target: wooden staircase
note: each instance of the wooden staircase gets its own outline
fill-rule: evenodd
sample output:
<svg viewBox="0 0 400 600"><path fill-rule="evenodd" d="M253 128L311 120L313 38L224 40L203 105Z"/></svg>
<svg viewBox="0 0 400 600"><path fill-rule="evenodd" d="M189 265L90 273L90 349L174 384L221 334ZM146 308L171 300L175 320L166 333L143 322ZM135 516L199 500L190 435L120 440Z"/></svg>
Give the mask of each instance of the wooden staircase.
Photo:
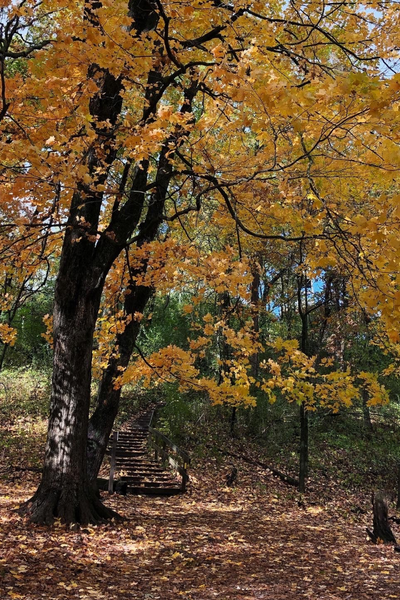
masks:
<svg viewBox="0 0 400 600"><path fill-rule="evenodd" d="M187 454L178 448L162 434L151 427L154 410L148 410L137 419L127 424L119 431L115 431L110 439L109 453L111 457L111 463L108 489L110 493L117 492L127 494L172 495L184 492L188 481L187 468L190 460ZM152 448L154 452L154 458L149 454Z"/></svg>

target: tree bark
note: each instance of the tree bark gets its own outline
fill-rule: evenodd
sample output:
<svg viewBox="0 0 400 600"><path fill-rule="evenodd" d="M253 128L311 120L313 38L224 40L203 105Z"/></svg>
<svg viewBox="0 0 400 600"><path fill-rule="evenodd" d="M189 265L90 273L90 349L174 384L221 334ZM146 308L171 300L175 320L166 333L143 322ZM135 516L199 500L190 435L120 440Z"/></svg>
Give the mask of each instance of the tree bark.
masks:
<svg viewBox="0 0 400 600"><path fill-rule="evenodd" d="M124 331L118 335L116 344L118 348L116 355L110 359L109 363L103 374L99 389L96 408L89 421L88 434L88 472L89 480L93 486L97 480L98 475L106 450L111 431L118 412L121 393L121 387L114 388L115 379L128 364L134 348L140 328L140 323L133 318L127 325ZM137 286L131 285L130 291L125 300L125 313L132 316L137 312L142 314L153 292L152 287Z"/></svg>
<svg viewBox="0 0 400 600"><path fill-rule="evenodd" d="M299 493L305 493L306 485L306 480L308 476L308 424L308 416L307 411L304 402L300 405L300 449L299 472Z"/></svg>
<svg viewBox="0 0 400 600"><path fill-rule="evenodd" d="M86 460L87 431L90 395L92 347L94 330L104 282L105 272L98 274L93 268L93 244L86 238L76 242L77 230L72 228L66 232L55 293L54 320L54 352L51 405L42 481L36 493L27 506L32 521L47 524L58 518L67 523L79 522L83 524L100 521L104 518L115 516L112 511L105 508L95 496L89 485ZM97 286L94 280L100 274Z"/></svg>
<svg viewBox="0 0 400 600"><path fill-rule="evenodd" d="M150 298L155 290L151 287L136 285L135 281L137 276L147 273L147 264L145 260L139 269L131 271L131 282L125 297L124 308L125 315L133 317L122 333L117 336L116 343L116 351L105 369L99 389L97 405L95 410L89 421L88 436L88 472L90 481L94 486L103 460L113 424L118 412L121 393L121 388L114 388L114 381L128 365L140 330L140 324L135 318L135 313L143 313ZM145 220L140 226L140 231L137 242L137 247L141 247L145 244L155 240L162 220L169 185L173 172L173 153L171 149L171 143L179 144L179 132L166 141L160 153L154 191L150 199L148 211ZM191 112L193 100L198 90L196 81L185 92L186 102L182 105L181 113ZM138 182L134 180L132 188L134 194L138 188Z"/></svg>
<svg viewBox="0 0 400 600"><path fill-rule="evenodd" d="M388 510L387 499L383 492L377 492L373 494L372 502L373 500L373 531L367 530L368 535L374 543L382 543L387 544L391 543L396 544L396 539L389 525L388 518Z"/></svg>

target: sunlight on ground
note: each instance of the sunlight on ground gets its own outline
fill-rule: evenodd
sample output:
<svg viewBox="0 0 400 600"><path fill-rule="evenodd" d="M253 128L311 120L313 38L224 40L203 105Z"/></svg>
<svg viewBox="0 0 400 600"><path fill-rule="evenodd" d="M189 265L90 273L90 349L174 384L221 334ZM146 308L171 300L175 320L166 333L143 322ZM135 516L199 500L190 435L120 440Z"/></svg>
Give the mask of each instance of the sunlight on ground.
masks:
<svg viewBox="0 0 400 600"><path fill-rule="evenodd" d="M28 495L6 482L0 504L0 571L5 598L70 600L91 598L155 600L208 600L212 599L273 600L308 598L315 600L400 598L398 586L398 557L391 547L374 546L365 541L365 518L352 521L342 518L333 506L310 505L299 508L297 501L282 498L277 502L271 502L271 494L253 495L249 487L226 491L222 488L209 489L203 486L191 490L186 496L166 498L105 496L105 501L128 519L124 523L83 528L76 533L59 524L49 529L29 524L12 510Z"/></svg>
<svg viewBox="0 0 400 600"><path fill-rule="evenodd" d="M309 494L302 496L266 471L238 463L239 477L237 487L225 487L226 466L209 461L192 470L188 493L182 496L163 497L103 495L103 501L127 519L121 523L83 527L76 532L58 523L52 528L31 525L14 510L33 495L41 475L25 468L39 464L45 436L45 422L40 419L36 424L26 420L0 430L3 457L0 472L0 599L50 600L213 600L373 600L400 599L398 571L399 557L392 547L374 546L366 540L365 527L371 526L370 495L345 492L327 482L312 481Z"/></svg>

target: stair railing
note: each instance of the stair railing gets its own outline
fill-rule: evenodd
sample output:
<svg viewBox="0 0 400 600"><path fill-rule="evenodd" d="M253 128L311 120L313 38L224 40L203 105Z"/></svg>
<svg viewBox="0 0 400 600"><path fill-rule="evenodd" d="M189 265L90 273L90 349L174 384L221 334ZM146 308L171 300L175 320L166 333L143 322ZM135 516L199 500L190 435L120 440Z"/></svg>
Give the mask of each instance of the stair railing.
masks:
<svg viewBox="0 0 400 600"><path fill-rule="evenodd" d="M156 460L161 460L163 465L169 464L182 478L181 485L181 491L185 493L187 484L189 480L188 472L188 468L190 464L190 458L187 452L181 449L177 446L163 434L151 426L155 421L157 406L153 411L151 415L148 427L143 428L149 432L148 443L149 447L154 451ZM114 480L116 465L116 456L119 432L114 430L112 437L111 444L111 461L108 485L108 491L111 495L114 491Z"/></svg>
<svg viewBox="0 0 400 600"><path fill-rule="evenodd" d="M108 491L111 495L114 491L114 479L116 464L116 456L117 446L119 435L119 431L114 431L112 436L111 453L111 459L109 479L108 486Z"/></svg>
<svg viewBox="0 0 400 600"><path fill-rule="evenodd" d="M114 481L116 466L116 459L117 447L119 436L119 431L114 431L110 440L110 447L111 445L110 454L110 470L108 484L108 492L113 495L114 492ZM150 419L149 424L154 420L157 408L152 411Z"/></svg>
<svg viewBox="0 0 400 600"><path fill-rule="evenodd" d="M155 458L156 460L160 460L164 466L168 464L182 477L181 486L181 491L185 492L189 478L187 470L190 464L190 458L188 453L178 447L162 433L150 426L148 429L149 433L148 444L154 450Z"/></svg>

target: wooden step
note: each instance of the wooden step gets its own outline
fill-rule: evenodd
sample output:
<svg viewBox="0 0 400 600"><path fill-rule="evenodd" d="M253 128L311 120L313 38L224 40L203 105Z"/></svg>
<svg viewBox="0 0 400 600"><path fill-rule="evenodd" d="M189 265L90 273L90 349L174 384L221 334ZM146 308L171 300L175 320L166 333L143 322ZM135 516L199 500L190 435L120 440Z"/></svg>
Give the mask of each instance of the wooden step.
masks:
<svg viewBox="0 0 400 600"><path fill-rule="evenodd" d="M176 483L174 477L168 474L157 473L153 475L150 473L137 473L133 472L129 473L129 471L124 471L122 475L121 474L119 478L125 481L128 479L134 479L138 481L156 481L160 483L171 481L172 483Z"/></svg>
<svg viewBox="0 0 400 600"><path fill-rule="evenodd" d="M181 486L173 473L149 456L149 451L147 443L149 435L149 428L152 412L151 410L139 417L136 421L125 426L123 430L118 432L118 438L116 442L116 451L114 467L118 480L114 482L114 489L119 493L157 495L173 495L181 493ZM111 439L106 453L111 456L112 443Z"/></svg>
<svg viewBox="0 0 400 600"><path fill-rule="evenodd" d="M127 493L137 495L150 495L165 496L169 496L176 495L181 493L181 488L169 488L149 487L131 486L127 485Z"/></svg>
<svg viewBox="0 0 400 600"><path fill-rule="evenodd" d="M129 459L134 460L138 459L136 460L144 459L144 457L148 456L147 454L147 450L145 449L134 451L122 450L118 450L118 447L117 450L116 457L122 460ZM107 453L107 455L111 455L111 453Z"/></svg>
<svg viewBox="0 0 400 600"><path fill-rule="evenodd" d="M118 480L125 483L129 486L140 487L145 487L172 488L179 487L175 481L153 481L149 479L126 478L122 478Z"/></svg>
<svg viewBox="0 0 400 600"><path fill-rule="evenodd" d="M135 466L120 464L116 466L116 470L119 471L136 472L134 473L146 474L157 475L157 474L161 475L161 474L165 473L165 470L158 468L146 468L144 467L140 468L136 468Z"/></svg>

